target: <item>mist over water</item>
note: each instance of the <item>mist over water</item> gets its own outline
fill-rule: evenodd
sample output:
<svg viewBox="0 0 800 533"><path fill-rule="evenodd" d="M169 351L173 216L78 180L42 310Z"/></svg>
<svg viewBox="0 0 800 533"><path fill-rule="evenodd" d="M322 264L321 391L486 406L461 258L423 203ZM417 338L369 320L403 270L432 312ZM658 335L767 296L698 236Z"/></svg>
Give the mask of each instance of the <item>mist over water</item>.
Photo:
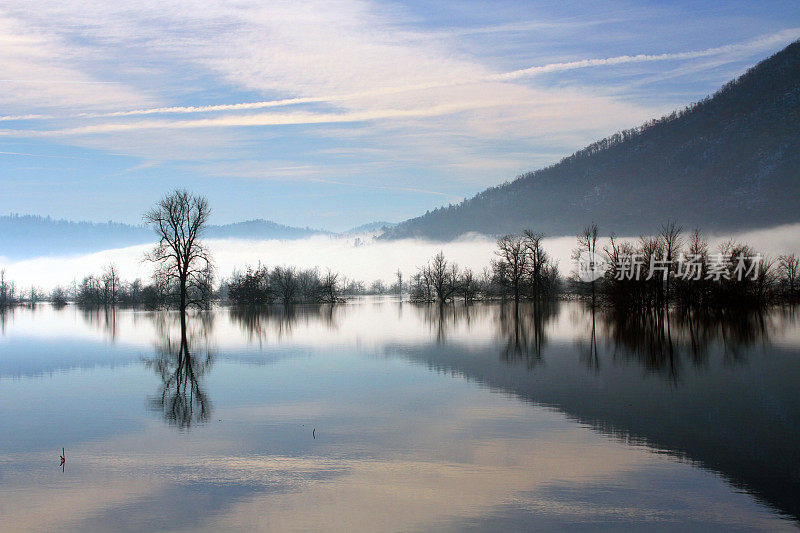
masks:
<svg viewBox="0 0 800 533"><path fill-rule="evenodd" d="M439 251L443 251L448 259L479 273L494 260L495 239L473 234L450 242L439 242L417 239L386 241L375 240L369 234L358 237L340 237L318 236L294 240L207 240L214 257L218 278L229 277L234 270L261 263L268 266L289 265L305 268L329 269L349 278L370 282L377 279L389 282L394 280L399 268L407 278ZM83 255L56 257L42 257L12 262L0 256L0 268L5 268L7 277L23 289L33 286L48 290L57 285L67 285L91 274L99 274L105 265L113 263L118 267L124 280L149 279L153 268L142 258L151 245L138 245ZM734 234L707 235L712 251L719 244L729 239L746 242L765 255L772 257L785 253L800 252L800 223ZM576 245L575 236L563 236L545 239L545 248L558 263L563 276L573 270L571 254ZM604 238L599 241L605 246L609 239Z"/></svg>

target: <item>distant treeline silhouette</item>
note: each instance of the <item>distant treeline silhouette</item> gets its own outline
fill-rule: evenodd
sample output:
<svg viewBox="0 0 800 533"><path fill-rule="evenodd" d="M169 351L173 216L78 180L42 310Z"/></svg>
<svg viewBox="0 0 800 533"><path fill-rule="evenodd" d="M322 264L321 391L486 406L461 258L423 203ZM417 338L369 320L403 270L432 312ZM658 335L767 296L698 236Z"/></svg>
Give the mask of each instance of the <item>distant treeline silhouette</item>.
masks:
<svg viewBox="0 0 800 533"><path fill-rule="evenodd" d="M14 214L0 217L0 233L3 237L0 247L0 255L12 258L16 258L69 253L83 253L100 250L142 244L154 241L152 231L145 227L112 222L97 223L89 222L76 222L32 215Z"/></svg>
<svg viewBox="0 0 800 533"><path fill-rule="evenodd" d="M135 225L113 222L100 222L72 221L34 215L11 214L0 216L0 233L3 237L0 243L0 256L16 259L31 257L86 253L108 249L152 243L154 239L152 230L143 225ZM326 235L330 232L307 227L292 227L261 219L257 219L222 225L208 225L205 229L204 237L215 239L300 239L315 235Z"/></svg>

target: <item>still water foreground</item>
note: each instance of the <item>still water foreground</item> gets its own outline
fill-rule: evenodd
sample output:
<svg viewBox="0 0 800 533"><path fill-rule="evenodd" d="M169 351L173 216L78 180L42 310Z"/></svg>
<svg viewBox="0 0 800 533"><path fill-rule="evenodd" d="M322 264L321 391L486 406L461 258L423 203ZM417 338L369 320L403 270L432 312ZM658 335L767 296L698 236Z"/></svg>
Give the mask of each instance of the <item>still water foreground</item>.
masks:
<svg viewBox="0 0 800 533"><path fill-rule="evenodd" d="M315 530L628 530L793 530L800 521L800 315L789 309L720 318L673 313L667 317L594 315L578 302L515 309L498 303L422 307L382 298L326 307L243 309L221 308L184 317L167 312L39 307L0 312L0 531ZM62 446L67 460L59 466Z"/></svg>

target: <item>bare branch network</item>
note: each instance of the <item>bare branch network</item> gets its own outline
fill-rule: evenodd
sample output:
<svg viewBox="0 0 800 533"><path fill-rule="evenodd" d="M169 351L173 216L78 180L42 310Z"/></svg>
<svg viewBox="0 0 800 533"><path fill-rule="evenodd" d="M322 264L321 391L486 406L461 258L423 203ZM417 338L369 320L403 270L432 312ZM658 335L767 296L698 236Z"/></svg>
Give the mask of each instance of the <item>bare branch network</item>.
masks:
<svg viewBox="0 0 800 533"><path fill-rule="evenodd" d="M145 222L153 228L160 240L153 250L145 255L145 259L157 265L155 276L158 284L168 288L175 287L178 292L180 309L184 310L189 306L206 306L212 293L213 275L213 262L209 251L200 240L211 213L207 199L201 196L193 195L185 190L177 190L163 198L143 216Z"/></svg>

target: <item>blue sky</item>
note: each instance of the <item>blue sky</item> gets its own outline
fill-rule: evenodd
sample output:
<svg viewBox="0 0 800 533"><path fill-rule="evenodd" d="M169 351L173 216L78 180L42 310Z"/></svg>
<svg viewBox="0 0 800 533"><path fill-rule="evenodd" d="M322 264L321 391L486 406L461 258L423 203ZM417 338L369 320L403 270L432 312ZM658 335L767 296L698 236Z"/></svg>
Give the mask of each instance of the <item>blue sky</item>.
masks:
<svg viewBox="0 0 800 533"><path fill-rule="evenodd" d="M345 1L263 2L171 2L144 0L131 4L102 0L38 1L34 11L27 2L0 2L0 213L33 213L77 220L138 222L148 206L170 189L181 186L209 196L217 224L261 217L287 224L341 230L375 220L398 221L469 196L524 172L552 163L596 139L695 101L800 36L800 3L788 2L523 2L397 2Z"/></svg>

